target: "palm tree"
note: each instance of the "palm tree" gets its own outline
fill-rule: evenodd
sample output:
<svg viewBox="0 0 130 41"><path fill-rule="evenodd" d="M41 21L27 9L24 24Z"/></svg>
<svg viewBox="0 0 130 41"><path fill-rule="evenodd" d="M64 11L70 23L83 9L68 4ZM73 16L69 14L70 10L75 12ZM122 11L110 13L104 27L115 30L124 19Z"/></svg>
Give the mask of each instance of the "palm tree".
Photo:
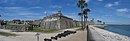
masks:
<svg viewBox="0 0 130 41"><path fill-rule="evenodd" d="M84 17L84 21L86 22L83 23L86 24L88 16L88 12L90 12L90 9L87 8L83 10ZM85 26L87 25L83 25Z"/></svg>
<svg viewBox="0 0 130 41"><path fill-rule="evenodd" d="M83 20L82 13L78 13L78 14L81 18L81 27L83 30L83 22L82 24Z"/></svg>
<svg viewBox="0 0 130 41"><path fill-rule="evenodd" d="M83 12L82 12L85 7L87 7L87 3L85 3L85 0L78 0L77 6L79 6L77 7L81 9L80 17L81 15L81 22L82 30L84 28L83 25L83 16L84 16ZM84 25L85 25L85 24L84 23Z"/></svg>
<svg viewBox="0 0 130 41"><path fill-rule="evenodd" d="M97 22L102 23L102 21L101 20L97 20Z"/></svg>
<svg viewBox="0 0 130 41"><path fill-rule="evenodd" d="M102 23L105 24L105 22Z"/></svg>

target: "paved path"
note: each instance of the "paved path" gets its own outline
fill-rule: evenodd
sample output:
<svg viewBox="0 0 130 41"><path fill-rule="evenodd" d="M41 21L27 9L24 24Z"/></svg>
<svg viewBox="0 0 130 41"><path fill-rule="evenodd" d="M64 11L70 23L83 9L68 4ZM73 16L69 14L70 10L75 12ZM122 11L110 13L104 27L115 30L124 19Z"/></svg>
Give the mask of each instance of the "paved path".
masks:
<svg viewBox="0 0 130 41"><path fill-rule="evenodd" d="M69 35L66 37L59 38L58 40L52 40L55 41L87 41L87 31L77 31L77 33Z"/></svg>

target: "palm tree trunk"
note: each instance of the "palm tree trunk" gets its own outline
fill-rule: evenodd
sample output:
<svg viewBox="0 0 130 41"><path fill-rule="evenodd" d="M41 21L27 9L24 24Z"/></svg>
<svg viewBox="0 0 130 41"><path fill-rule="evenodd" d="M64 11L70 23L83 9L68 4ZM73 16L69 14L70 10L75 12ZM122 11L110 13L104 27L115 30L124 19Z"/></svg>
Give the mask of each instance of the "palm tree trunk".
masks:
<svg viewBox="0 0 130 41"><path fill-rule="evenodd" d="M84 17L84 28L83 29L86 28L86 18ZM85 16L85 15L84 15Z"/></svg>
<svg viewBox="0 0 130 41"><path fill-rule="evenodd" d="M81 28L83 31L84 26L83 23L84 25L83 20L83 15L84 17L82 10L83 12L83 8L81 8L81 13L82 11L81 18Z"/></svg>
<svg viewBox="0 0 130 41"><path fill-rule="evenodd" d="M81 28L83 31L83 14L81 17Z"/></svg>

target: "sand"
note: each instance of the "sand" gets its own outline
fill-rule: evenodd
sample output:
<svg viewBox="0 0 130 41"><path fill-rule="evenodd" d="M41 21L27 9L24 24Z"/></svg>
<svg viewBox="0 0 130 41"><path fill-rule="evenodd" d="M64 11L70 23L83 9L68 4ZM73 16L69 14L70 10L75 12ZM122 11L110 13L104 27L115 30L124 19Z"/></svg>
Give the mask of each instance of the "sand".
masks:
<svg viewBox="0 0 130 41"><path fill-rule="evenodd" d="M5 32L14 33L18 35L19 36L8 36L10 37L2 36L0 34L0 41L37 41L37 39L35 35L37 32L11 32L10 30L0 29L0 31ZM58 40L52 40L55 41L86 41L87 37L86 39L87 35L87 32L85 31L78 31L76 34L72 34L66 37L59 38ZM39 35L40 39L39 41L44 41L44 38L51 38L49 37L56 36L58 33L62 33L60 32L56 33L40 33L40 37ZM76 30L74 29L66 29L62 31L69 30Z"/></svg>

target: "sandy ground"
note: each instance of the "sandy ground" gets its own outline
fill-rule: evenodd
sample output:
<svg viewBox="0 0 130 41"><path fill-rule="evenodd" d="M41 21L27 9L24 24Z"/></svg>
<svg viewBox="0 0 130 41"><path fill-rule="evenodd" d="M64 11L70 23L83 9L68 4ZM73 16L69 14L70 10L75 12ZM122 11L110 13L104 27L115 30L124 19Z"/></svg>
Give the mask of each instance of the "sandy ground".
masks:
<svg viewBox="0 0 130 41"><path fill-rule="evenodd" d="M0 41L37 41L36 35L35 37L36 32L11 32L10 30L6 30L0 29L0 31L12 33L18 34L20 36L11 36L5 37L7 36L1 36L0 34ZM86 41L87 37L86 39L87 35L86 31L79 31L75 34L72 34L66 37L59 38L58 40L53 40L56 41ZM56 33L41 33L40 37L40 41L44 41L44 38L50 38L51 36L55 36L59 33L62 33L60 32ZM70 30L70 29L69 28L69 30Z"/></svg>

